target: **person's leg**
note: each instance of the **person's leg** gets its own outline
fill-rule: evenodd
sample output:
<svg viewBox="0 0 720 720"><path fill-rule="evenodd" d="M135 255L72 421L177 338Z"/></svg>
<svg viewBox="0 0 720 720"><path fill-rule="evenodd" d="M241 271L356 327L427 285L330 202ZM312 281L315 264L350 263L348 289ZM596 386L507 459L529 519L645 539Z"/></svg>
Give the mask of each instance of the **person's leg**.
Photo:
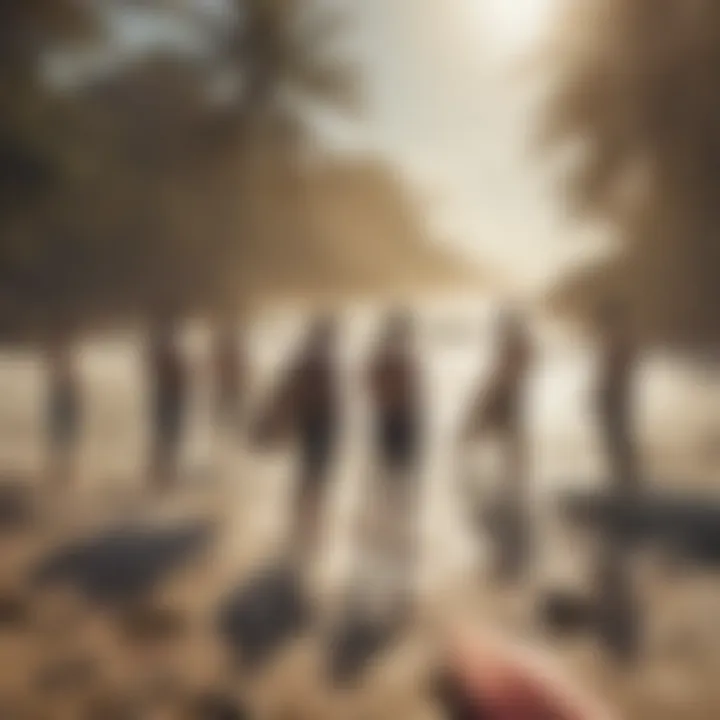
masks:
<svg viewBox="0 0 720 720"><path fill-rule="evenodd" d="M305 568L312 563L317 554L321 530L321 513L329 470L331 451L331 443L328 438L312 436L301 439L299 477L295 492L293 528L290 534L290 552L300 565Z"/></svg>
<svg viewBox="0 0 720 720"><path fill-rule="evenodd" d="M303 482L304 486L300 491L296 512L296 528L293 534L294 539L293 544L300 563L304 565L312 562L316 554L318 544L321 496L318 486L318 478L305 478Z"/></svg>
<svg viewBox="0 0 720 720"><path fill-rule="evenodd" d="M63 437L56 437L52 441L49 453L49 459L50 475L55 485L64 488L70 484L72 479L72 453L67 439Z"/></svg>
<svg viewBox="0 0 720 720"><path fill-rule="evenodd" d="M75 416L71 409L64 407L54 409L50 424L48 451L49 471L54 483L61 487L66 487L72 482L74 473L74 465L77 443L77 424Z"/></svg>
<svg viewBox="0 0 720 720"><path fill-rule="evenodd" d="M637 466L637 460L635 442L628 419L618 415L613 415L606 418L604 431L606 451L608 455L611 478L611 487L613 492L618 492L624 495L633 494L638 491L640 484L639 470Z"/></svg>
<svg viewBox="0 0 720 720"><path fill-rule="evenodd" d="M418 491L420 485L419 440L417 432L412 420L405 419L397 424L386 461L388 465L387 489L388 500L385 512L390 518L392 533L388 548L392 558L396 580L395 595L396 607L401 611L410 611L413 601L417 579L419 548L420 495Z"/></svg>
<svg viewBox="0 0 720 720"><path fill-rule="evenodd" d="M415 568L414 538L412 534L414 522L414 512L408 491L408 479L400 468L386 462L378 462L378 469L368 487L363 510L362 532L358 544L358 566L354 583L356 593L385 615L399 608L404 609L412 592Z"/></svg>
<svg viewBox="0 0 720 720"><path fill-rule="evenodd" d="M176 484L179 447L179 409L168 404L164 404L157 408L155 415L155 423L151 467L151 484L154 489L165 492Z"/></svg>
<svg viewBox="0 0 720 720"><path fill-rule="evenodd" d="M597 577L599 627L601 638L611 652L620 660L631 661L635 659L640 649L641 635L642 631L632 572L632 549L628 547L621 536L607 536L601 554Z"/></svg>
<svg viewBox="0 0 720 720"><path fill-rule="evenodd" d="M637 461L636 442L626 420L619 428L617 441L618 465L618 477L622 488L626 494L636 494L640 488L640 479Z"/></svg>
<svg viewBox="0 0 720 720"><path fill-rule="evenodd" d="M527 480L526 451L526 440L525 435L519 423L511 423L505 428L501 438L505 459L505 474L502 494L497 573L501 580L514 582L519 581L527 569L530 551L530 518Z"/></svg>
<svg viewBox="0 0 720 720"><path fill-rule="evenodd" d="M152 457L150 467L150 483L152 488L159 491L165 491L171 484L172 473L171 462L172 451L169 448L169 442L163 431L159 431L156 435L153 444Z"/></svg>
<svg viewBox="0 0 720 720"><path fill-rule="evenodd" d="M416 594L420 564L420 518L421 504L420 481L417 464L409 462L400 469L395 490L396 495L394 509L398 522L397 552L398 582L398 605L400 610L408 612L412 611Z"/></svg>
<svg viewBox="0 0 720 720"><path fill-rule="evenodd" d="M601 546L597 582L601 637L612 652L622 660L632 660L639 650L640 628L632 577L632 546L626 541L626 536L621 527L608 530ZM624 418L613 416L605 419L605 439L611 473L610 492L616 501L623 503L631 502L639 488L638 470L635 463L634 446L627 423Z"/></svg>

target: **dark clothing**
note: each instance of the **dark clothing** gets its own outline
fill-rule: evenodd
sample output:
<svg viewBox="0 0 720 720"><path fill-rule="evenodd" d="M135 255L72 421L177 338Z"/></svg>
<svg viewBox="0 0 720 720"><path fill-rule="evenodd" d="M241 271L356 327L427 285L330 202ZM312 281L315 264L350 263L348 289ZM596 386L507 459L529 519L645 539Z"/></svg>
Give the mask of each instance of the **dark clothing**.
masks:
<svg viewBox="0 0 720 720"><path fill-rule="evenodd" d="M168 448L176 446L179 442L181 433L186 401L186 379L181 359L174 348L162 347L156 350L153 360L154 364L154 404L153 411L154 429L156 436L156 442L162 447Z"/></svg>
<svg viewBox="0 0 720 720"><path fill-rule="evenodd" d="M376 450L379 458L385 467L392 470L408 469L416 460L420 447L420 435L419 380L415 365L410 357L402 353L388 353L379 357L372 369L370 380L375 410L375 421L374 426Z"/></svg>
<svg viewBox="0 0 720 720"><path fill-rule="evenodd" d="M399 414L403 413L412 414L417 409L419 392L419 382L415 366L412 359L404 353L385 352L379 357L372 368L370 380L371 390L375 404L379 411L384 414Z"/></svg>
<svg viewBox="0 0 720 720"><path fill-rule="evenodd" d="M51 443L56 446L67 446L76 441L80 422L80 401L79 394L72 378L66 377L57 380L50 389L49 408L49 422L48 433Z"/></svg>
<svg viewBox="0 0 720 720"><path fill-rule="evenodd" d="M155 425L156 439L159 444L164 447L174 447L178 445L182 431L183 409L183 404L178 396L166 395L159 393L156 401L155 416Z"/></svg>
<svg viewBox="0 0 720 720"><path fill-rule="evenodd" d="M383 464L391 470L408 468L415 462L419 448L419 435L417 418L413 417L411 413L395 411L383 414L378 420L376 428L377 432L376 443Z"/></svg>
<svg viewBox="0 0 720 720"><path fill-rule="evenodd" d="M495 571L499 580L512 582L521 578L527 568L531 541L530 535L527 488L525 413L526 389L533 352L530 338L522 328L503 331L495 364L484 393L472 409L467 429L468 437L474 440L487 436L502 443L505 466L501 503L495 511L491 528L492 539L495 545Z"/></svg>
<svg viewBox="0 0 720 720"><path fill-rule="evenodd" d="M508 435L512 434L518 430L523 416L523 404L525 397L525 384L531 359L531 350L528 340L523 336L518 335L506 341L485 393L475 411L476 415L471 421L478 432L492 431Z"/></svg>
<svg viewBox="0 0 720 720"><path fill-rule="evenodd" d="M304 482L314 484L323 483L336 441L337 428L331 417L319 413L315 415L308 415L303 418L298 429L301 460L303 470Z"/></svg>
<svg viewBox="0 0 720 720"><path fill-rule="evenodd" d="M295 369L291 382L291 387L289 393L290 412L294 417L296 425L301 428L307 425L316 425L322 423L333 424L336 419L338 403L336 374L333 364L329 358L312 356L302 360Z"/></svg>
<svg viewBox="0 0 720 720"><path fill-rule="evenodd" d="M222 341L218 348L215 363L215 372L216 378L215 389L215 408L218 420L223 421L232 421L236 419L239 412L242 393L242 374L241 361L236 343L233 338Z"/></svg>
<svg viewBox="0 0 720 720"><path fill-rule="evenodd" d="M522 414L520 388L497 384L492 384L481 402L481 408L475 425L478 431L490 430L504 434L508 434L519 425Z"/></svg>
<svg viewBox="0 0 720 720"><path fill-rule="evenodd" d="M626 345L616 341L607 349L601 362L600 375L597 390L597 407L601 418L620 424L629 426L630 420L632 379L634 362L632 350Z"/></svg>
<svg viewBox="0 0 720 720"><path fill-rule="evenodd" d="M617 339L609 342L601 364L599 381L596 392L596 407L604 443L609 459L613 486L626 489L636 484L638 480L634 447L632 413L632 389L635 360L634 353L630 345Z"/></svg>
<svg viewBox="0 0 720 720"><path fill-rule="evenodd" d="M313 555L316 549L320 512L330 478L330 467L340 434L339 397L335 364L331 353L327 351L317 352L311 349L304 352L287 376L287 380L273 404L269 426L273 428L272 435L279 431L282 436L290 437L295 441L298 453L298 481L295 492L295 511L294 528L291 532L292 552L299 552L302 564Z"/></svg>
<svg viewBox="0 0 720 720"><path fill-rule="evenodd" d="M336 372L331 358L311 355L301 359L291 374L281 401L280 413L285 415L299 446L301 478L300 495L318 492L327 483L329 466L339 437L339 403Z"/></svg>
<svg viewBox="0 0 720 720"><path fill-rule="evenodd" d="M632 434L627 417L623 415L616 416L604 416L602 430L604 445L609 459L612 487L622 489L630 489L637 485L639 479Z"/></svg>

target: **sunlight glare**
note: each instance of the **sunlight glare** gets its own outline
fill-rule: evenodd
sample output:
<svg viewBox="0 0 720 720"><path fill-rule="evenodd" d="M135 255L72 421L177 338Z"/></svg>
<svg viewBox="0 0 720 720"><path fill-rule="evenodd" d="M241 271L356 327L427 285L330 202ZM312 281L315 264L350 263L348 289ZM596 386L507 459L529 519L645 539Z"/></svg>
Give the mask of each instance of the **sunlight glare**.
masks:
<svg viewBox="0 0 720 720"><path fill-rule="evenodd" d="M495 52L503 56L521 54L544 30L554 8L557 4L557 0L468 0L480 14L483 22L487 24Z"/></svg>

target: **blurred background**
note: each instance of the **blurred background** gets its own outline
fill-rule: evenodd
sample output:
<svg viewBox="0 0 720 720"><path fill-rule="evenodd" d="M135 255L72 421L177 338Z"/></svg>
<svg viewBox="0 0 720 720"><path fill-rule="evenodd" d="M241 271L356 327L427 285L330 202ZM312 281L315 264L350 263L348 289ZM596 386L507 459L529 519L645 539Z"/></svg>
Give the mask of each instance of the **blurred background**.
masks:
<svg viewBox="0 0 720 720"><path fill-rule="evenodd" d="M720 507L715 488L720 451L718 183L720 168L720 7L708 0L76 0L4 0L0 7L0 557L0 718L223 717L219 692L257 717L357 717L427 717L420 672L429 628L460 604L470 619L506 629L509 638L533 639L626 718L715 718L720 640L713 621L720 599L713 575L720 556ZM423 616L378 662L393 673L368 677L352 697L337 698L316 675L312 642L306 640L261 675L229 676L221 638L207 624L221 598L283 551L294 512L296 449L290 442L256 442L254 420L289 374L307 331L319 315L335 318L343 423L319 526L322 539L313 570L314 605L331 617L363 552L355 524L376 477L370 447L374 397L365 382L385 316L399 307L412 319L424 434L414 477L421 503L394 512L418 517L416 589ZM631 670L598 649L597 626L570 638L547 627L539 611L560 588L585 595L597 583L597 547L611 544L596 495L611 486L612 465L593 410L592 389L611 341L597 331L597 307L619 297L630 323L637 361L633 436L648 496L639 506L621 496L643 548L623 537L623 578L637 602L636 621L646 628L643 653ZM525 320L534 346L525 399L528 506L534 533L532 571L510 591L488 578L488 541L473 512L503 483L495 448L458 448L457 438L480 386L493 380L497 316L507 306ZM135 714L112 715L96 696L116 704L131 698ZM559 508L569 498L581 506L570 523ZM228 424L223 399L238 403Z"/></svg>

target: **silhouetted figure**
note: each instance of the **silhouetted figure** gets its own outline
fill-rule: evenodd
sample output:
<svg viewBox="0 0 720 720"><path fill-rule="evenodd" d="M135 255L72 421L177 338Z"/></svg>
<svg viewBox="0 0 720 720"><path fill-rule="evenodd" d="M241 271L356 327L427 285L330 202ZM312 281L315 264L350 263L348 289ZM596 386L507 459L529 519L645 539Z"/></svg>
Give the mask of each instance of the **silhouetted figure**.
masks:
<svg viewBox="0 0 720 720"><path fill-rule="evenodd" d="M496 333L497 352L488 381L472 408L463 433L465 440L475 442L489 439L500 443L503 451L505 470L501 504L495 518L500 544L499 573L502 578L517 579L526 567L529 548L529 522L527 502L528 471L526 466L527 444L525 421L525 403L527 392L527 382L533 357L532 343L528 331L520 317L512 312L506 311L500 316Z"/></svg>
<svg viewBox="0 0 720 720"><path fill-rule="evenodd" d="M175 324L170 321L163 321L156 326L151 339L150 358L150 377L152 397L152 456L151 465L152 481L155 486L164 489L174 484L177 478L178 458L188 397L188 380L185 366L178 343Z"/></svg>
<svg viewBox="0 0 720 720"><path fill-rule="evenodd" d="M415 568L416 542L415 532L419 513L420 469L423 417L420 369L416 355L413 321L411 316L402 312L395 312L386 321L378 346L370 362L367 380L371 407L372 439L377 471L369 487L371 516L370 521L376 554L395 563L392 572L398 583L401 603L409 600Z"/></svg>
<svg viewBox="0 0 720 720"><path fill-rule="evenodd" d="M70 481L74 473L74 468L81 426L81 392L73 350L69 337L63 334L55 338L48 352L48 375L47 416L48 452L50 473L54 480L63 485Z"/></svg>
<svg viewBox="0 0 720 720"><path fill-rule="evenodd" d="M632 424L632 395L637 359L637 352L629 322L623 307L619 302L609 302L601 309L598 318L601 348L596 391L596 410L609 463L611 496L623 504L634 503L640 483ZM600 553L597 574L602 638L620 660L633 660L639 650L640 638L639 617L633 585L632 572L633 552L625 524L621 524L606 533Z"/></svg>
<svg viewBox="0 0 720 720"><path fill-rule="evenodd" d="M637 351L628 320L621 305L617 303L609 303L601 309L598 318L598 326L601 346L595 399L596 411L610 468L613 490L636 492L639 482L632 418L632 397L635 371L637 366Z"/></svg>
<svg viewBox="0 0 720 720"><path fill-rule="evenodd" d="M217 333L214 339L213 349L214 389L214 401L215 415L218 426L227 429L237 429L241 418L244 392L245 377L244 356L241 339L239 334L232 325L225 325Z"/></svg>
<svg viewBox="0 0 720 720"><path fill-rule="evenodd" d="M293 552L297 552L304 561L315 552L321 508L326 493L330 467L340 434L340 402L335 351L337 329L334 320L328 317L321 317L313 322L297 358L292 364L272 405L269 417L265 419L263 434L287 436L297 443L299 476L296 490L295 525L290 538Z"/></svg>
<svg viewBox="0 0 720 720"><path fill-rule="evenodd" d="M399 312L388 319L377 351L371 362L368 381L374 419L374 444L376 456L384 470L405 476L417 466L421 437L421 396L419 368L415 357L412 318Z"/></svg>

